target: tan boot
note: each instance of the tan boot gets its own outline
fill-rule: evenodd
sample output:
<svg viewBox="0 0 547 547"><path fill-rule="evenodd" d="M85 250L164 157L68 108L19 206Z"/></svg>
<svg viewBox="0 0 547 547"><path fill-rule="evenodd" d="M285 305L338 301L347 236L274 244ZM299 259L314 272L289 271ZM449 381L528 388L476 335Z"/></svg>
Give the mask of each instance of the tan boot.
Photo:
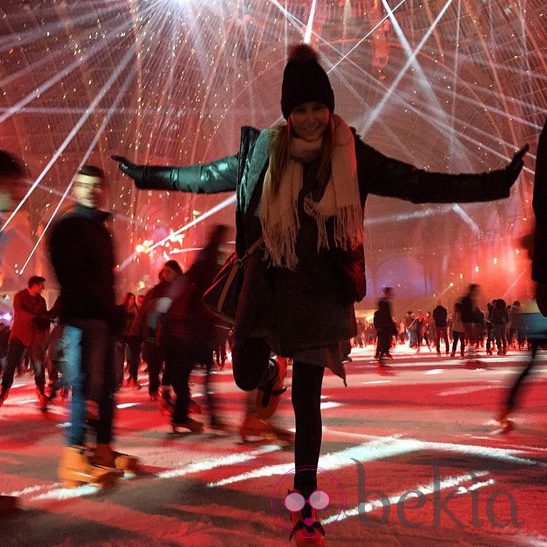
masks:
<svg viewBox="0 0 547 547"><path fill-rule="evenodd" d="M245 416L242 424L239 429L239 433L243 443L247 442L251 438L270 439L274 436L270 433L268 425L262 420L255 415L248 412Z"/></svg>
<svg viewBox="0 0 547 547"><path fill-rule="evenodd" d="M122 472L126 472L135 473L138 467L138 458L131 455L113 451L110 445L98 443L91 461L95 465L97 465L114 468Z"/></svg>
<svg viewBox="0 0 547 547"><path fill-rule="evenodd" d="M67 446L63 450L58 467L58 477L66 487L75 487L84 484L95 484L102 487L109 487L114 485L118 474L116 470L110 467L92 464L86 452L86 448L82 446Z"/></svg>

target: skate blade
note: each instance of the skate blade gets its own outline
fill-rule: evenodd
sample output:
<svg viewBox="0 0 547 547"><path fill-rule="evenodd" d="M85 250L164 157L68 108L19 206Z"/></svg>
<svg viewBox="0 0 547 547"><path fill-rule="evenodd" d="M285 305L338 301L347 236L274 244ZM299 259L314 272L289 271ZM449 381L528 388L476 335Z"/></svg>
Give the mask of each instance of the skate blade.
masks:
<svg viewBox="0 0 547 547"><path fill-rule="evenodd" d="M506 434L514 430L514 423L510 420L508 420L503 423L497 425L499 426L490 433L492 435L501 435Z"/></svg>

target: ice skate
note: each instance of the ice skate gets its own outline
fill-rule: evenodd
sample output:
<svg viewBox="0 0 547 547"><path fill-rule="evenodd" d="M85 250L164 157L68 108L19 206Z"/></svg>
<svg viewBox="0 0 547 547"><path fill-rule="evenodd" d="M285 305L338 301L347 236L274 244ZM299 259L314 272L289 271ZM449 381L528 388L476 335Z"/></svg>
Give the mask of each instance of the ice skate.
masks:
<svg viewBox="0 0 547 547"><path fill-rule="evenodd" d="M68 446L64 448L58 468L58 477L65 487L72 488L85 484L94 484L100 487L110 487L115 485L119 473L115 468L92 464L86 452L86 448L82 446Z"/></svg>
<svg viewBox="0 0 547 547"><path fill-rule="evenodd" d="M159 397L158 401L160 412L163 414L171 416L173 414L174 406L170 393L169 389L162 389L161 393L161 397Z"/></svg>
<svg viewBox="0 0 547 547"><path fill-rule="evenodd" d="M185 421L179 422L172 421L172 427L173 433L180 433L179 429L186 429L193 433L202 433L204 430L204 424L201 422L188 417Z"/></svg>
<svg viewBox="0 0 547 547"><path fill-rule="evenodd" d="M325 531L322 525L317 519L317 513L313 509L309 517L304 518L301 511L291 512L291 521L293 527L290 533L289 540L290 541L294 538L297 547L325 547Z"/></svg>
<svg viewBox="0 0 547 547"><path fill-rule="evenodd" d="M262 419L269 419L275 412L279 404L281 395L288 389L283 386L287 371L287 359L279 357L275 359L270 359L270 364L274 365L276 370L272 378L267 380L263 385L258 387L256 402L256 412L258 417Z"/></svg>
<svg viewBox="0 0 547 547"><path fill-rule="evenodd" d="M4 402L8 397L9 393L9 389L4 390L3 388L0 393L0 407L2 406Z"/></svg>
<svg viewBox="0 0 547 547"><path fill-rule="evenodd" d="M49 399L44 392L44 391L39 388L36 388L36 394L40 410L43 412L47 411L47 407L49 402Z"/></svg>
<svg viewBox="0 0 547 547"><path fill-rule="evenodd" d="M256 416L251 414L246 414L243 423L239 429L240 436L243 443L260 440L271 440L273 435L268 431L268 426L265 421L260 419Z"/></svg>
<svg viewBox="0 0 547 547"><path fill-rule="evenodd" d="M293 432L271 424L267 421L260 418L252 414L247 414L244 419L243 423L239 429L240 436L243 443L254 442L258 443L264 441L271 442L276 440L289 446L294 445L294 434Z"/></svg>
<svg viewBox="0 0 547 547"><path fill-rule="evenodd" d="M135 456L115 451L113 451L110 445L100 443L96 446L92 461L93 465L98 465L116 469L121 472L135 473L138 469L139 460Z"/></svg>
<svg viewBox="0 0 547 547"><path fill-rule="evenodd" d="M496 417L496 422L497 428L491 434L504 434L508 433L514 429L514 422L510 418L510 414L509 410L504 410Z"/></svg>

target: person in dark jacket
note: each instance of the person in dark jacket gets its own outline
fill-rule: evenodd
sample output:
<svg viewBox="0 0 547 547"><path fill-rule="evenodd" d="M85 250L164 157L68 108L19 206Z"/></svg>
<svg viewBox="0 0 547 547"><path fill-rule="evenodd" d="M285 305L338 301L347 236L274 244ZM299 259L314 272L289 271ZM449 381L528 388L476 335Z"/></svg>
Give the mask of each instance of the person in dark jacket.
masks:
<svg viewBox="0 0 547 547"><path fill-rule="evenodd" d="M203 294L212 281L218 270L218 248L225 240L227 226L217 225L212 229L206 245L199 253L191 267L183 276L179 276L171 285L169 292L172 302L162 322L162 338L161 342L176 398L171 422L174 431L185 429L198 433L203 432L203 423L189 416L190 391L188 381L193 368L199 364L204 366L206 370L205 388L211 428L219 430L225 428L218 414L218 407L211 383L211 370L213 366L213 351L216 345L215 317L205 305L202 299Z"/></svg>
<svg viewBox="0 0 547 547"><path fill-rule="evenodd" d="M167 312L171 304L171 284L184 274L177 260L170 259L164 264L158 275L159 283L152 287L144 296L142 304L131 327L130 336L142 341L142 355L148 369L149 383L148 387L150 400L159 400L161 409L170 412L172 407L170 397L171 381L169 368L166 364L161 380L161 398L158 392L160 385L160 375L164 359L157 337L158 331L158 319Z"/></svg>
<svg viewBox="0 0 547 547"><path fill-rule="evenodd" d="M377 347L375 356L379 363L379 371L381 372L386 371L385 358L391 358L390 351L392 340L397 333L397 329L392 317L388 299L380 299L378 303L378 307L373 316L373 323L377 333Z"/></svg>
<svg viewBox="0 0 547 547"><path fill-rule="evenodd" d="M353 304L364 297L366 286L363 241L363 217L365 201L369 193L408 200L415 203L488 201L507 197L522 167L525 149L518 152L507 167L476 175L453 175L427 172L411 165L385 156L362 141L335 112L334 94L327 75L318 62L317 53L309 46L302 44L292 47L284 72L281 93L281 109L287 123L263 131L250 127L242 128L239 152L207 164L179 167L139 166L120 156L115 156L123 173L133 178L138 188L182 191L198 193L236 192L236 251L240 257L261 235L265 244L246 261L243 282L236 316L233 370L236 384L247 392L262 384L279 386L279 375L269 364L270 352L292 358L292 401L295 414L295 465L294 488L307 500L316 488L322 428L320 405L322 384L325 365L345 377L342 364L346 357L347 341L357 333ZM291 515L297 543L308 535L320 542L325 532L308 503L301 511Z"/></svg>
<svg viewBox="0 0 547 547"><path fill-rule="evenodd" d="M534 183L533 206L536 220L535 231L532 237L528 233L522 238L522 243L532 261L532 279L537 282L536 293L536 303L532 302L528 303L515 319L518 330L527 338L531 350L528 362L512 381L498 417L499 432L510 432L513 428L511 417L515 411L528 377L538 363L537 354L539 348L547 346L547 280L547 117L538 141Z"/></svg>
<svg viewBox="0 0 547 547"><path fill-rule="evenodd" d="M117 328L122 328L116 313L114 282L114 249L111 234L105 224L110 214L99 209L105 202L106 186L103 172L95 166L86 165L79 170L73 184L76 205L63 215L53 228L48 243L50 258L60 286L60 320L63 330L59 343L62 359L63 380L72 389L70 426L67 431L66 445L61 457L58 469L59 478L70 486L82 483L110 484L116 476L115 467L123 468L130 461L129 467L133 467L135 461L112 451L115 379L114 368L114 342ZM91 424L95 434L96 446L86 446L86 424Z"/></svg>
<svg viewBox="0 0 547 547"><path fill-rule="evenodd" d="M448 338L448 312L447 308L443 306L440 300L437 305L433 310L432 315L435 326L436 346L436 352L439 357L441 354L441 340L444 340L445 343L446 355L449 355L450 350L450 346Z"/></svg>
<svg viewBox="0 0 547 547"><path fill-rule="evenodd" d="M463 324L465 338L468 343L468 360L466 365L472 366L481 364L477 357L477 351L480 331L479 316L480 311L478 305L477 300L480 288L478 284L473 283L468 286L466 294L461 299L461 320Z"/></svg>

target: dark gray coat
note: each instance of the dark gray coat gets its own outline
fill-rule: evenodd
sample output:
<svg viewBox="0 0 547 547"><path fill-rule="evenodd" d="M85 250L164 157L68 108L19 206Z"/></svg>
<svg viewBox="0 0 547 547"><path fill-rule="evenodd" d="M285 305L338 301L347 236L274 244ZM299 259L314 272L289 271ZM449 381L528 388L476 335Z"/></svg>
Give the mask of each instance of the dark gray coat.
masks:
<svg viewBox="0 0 547 547"><path fill-rule="evenodd" d="M295 271L269 267L259 252L248 262L236 320L236 332L240 336L251 332L267 336L274 350L289 357L299 350L335 344L355 335L354 301L364 296L365 277L363 249L351 256L338 251L315 251L315 222L301 212L301 226L297 243L298 266ZM268 162L271 130L260 131L250 127L243 127L239 153L206 164L180 167L140 167L131 174L140 188L184 191L198 193L236 192L236 250L240 256L260 236L261 228L256 211ZM426 172L406 163L385 156L355 137L359 189L363 209L368 193L403 199L415 203L441 203L486 201L508 197L513 180L504 169L481 174L464 174L456 175ZM304 172L304 187L313 185L313 165ZM352 284L357 290L352 298Z"/></svg>

